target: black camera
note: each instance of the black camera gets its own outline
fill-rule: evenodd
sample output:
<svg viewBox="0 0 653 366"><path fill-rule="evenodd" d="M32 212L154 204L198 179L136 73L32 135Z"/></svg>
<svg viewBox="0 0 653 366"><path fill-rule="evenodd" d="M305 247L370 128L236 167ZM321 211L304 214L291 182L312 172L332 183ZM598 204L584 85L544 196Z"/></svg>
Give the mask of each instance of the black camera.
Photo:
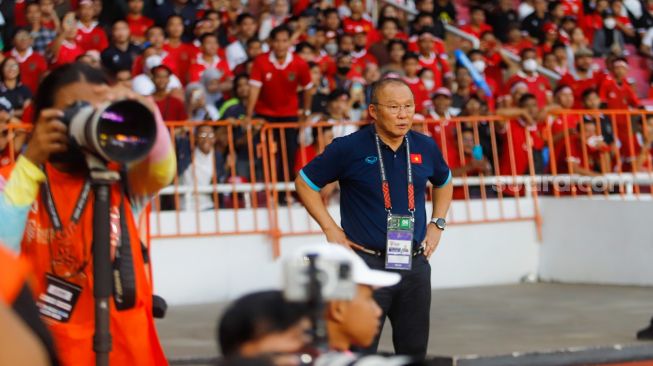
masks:
<svg viewBox="0 0 653 366"><path fill-rule="evenodd" d="M62 120L67 126L71 144L83 151L88 152L108 162L115 162L124 164L140 160L147 155L155 143L157 130L155 118L152 112L142 103L132 100L121 100L116 102L105 104L98 108L94 107L86 102L77 102L65 109Z"/></svg>

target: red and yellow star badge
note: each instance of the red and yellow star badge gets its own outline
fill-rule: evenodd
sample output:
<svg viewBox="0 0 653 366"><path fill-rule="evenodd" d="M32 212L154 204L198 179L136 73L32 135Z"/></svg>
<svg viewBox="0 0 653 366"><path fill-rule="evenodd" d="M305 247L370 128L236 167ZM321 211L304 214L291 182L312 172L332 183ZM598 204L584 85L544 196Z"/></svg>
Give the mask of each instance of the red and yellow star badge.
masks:
<svg viewBox="0 0 653 366"><path fill-rule="evenodd" d="M410 156L410 160L412 164L422 164L422 155L420 154L412 154L411 152Z"/></svg>

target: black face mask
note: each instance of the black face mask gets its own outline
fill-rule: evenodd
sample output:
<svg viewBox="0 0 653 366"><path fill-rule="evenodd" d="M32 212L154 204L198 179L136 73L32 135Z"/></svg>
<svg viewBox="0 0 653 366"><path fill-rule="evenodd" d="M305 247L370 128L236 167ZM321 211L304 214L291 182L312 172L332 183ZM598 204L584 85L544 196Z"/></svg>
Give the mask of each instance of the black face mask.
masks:
<svg viewBox="0 0 653 366"><path fill-rule="evenodd" d="M351 67L343 66L338 66L337 69L338 74L344 75L348 74L351 69Z"/></svg>

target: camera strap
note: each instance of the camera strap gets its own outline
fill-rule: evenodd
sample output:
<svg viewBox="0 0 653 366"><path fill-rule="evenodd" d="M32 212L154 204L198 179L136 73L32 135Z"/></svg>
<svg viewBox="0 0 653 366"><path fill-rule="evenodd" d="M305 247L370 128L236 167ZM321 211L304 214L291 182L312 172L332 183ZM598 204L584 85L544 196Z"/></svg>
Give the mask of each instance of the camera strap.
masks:
<svg viewBox="0 0 653 366"><path fill-rule="evenodd" d="M120 205L120 243L115 253L112 270L114 291L113 290L114 304L118 310L125 310L134 307L136 300L136 285L133 256L129 229L127 223L127 217L125 208L123 191L121 190ZM120 187L124 190L124 185Z"/></svg>

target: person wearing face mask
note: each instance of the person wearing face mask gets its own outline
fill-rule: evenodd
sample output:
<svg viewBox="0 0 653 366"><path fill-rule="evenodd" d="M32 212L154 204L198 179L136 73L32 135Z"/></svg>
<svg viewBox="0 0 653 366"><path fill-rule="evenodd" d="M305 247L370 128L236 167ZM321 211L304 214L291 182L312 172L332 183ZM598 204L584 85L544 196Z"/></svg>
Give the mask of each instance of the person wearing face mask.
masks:
<svg viewBox="0 0 653 366"><path fill-rule="evenodd" d="M625 38L623 33L617 26L617 21L613 12L609 9L608 9L602 13L603 19L603 27L595 32L593 42L593 49L596 56L606 56L609 54L622 55L625 47Z"/></svg>
<svg viewBox="0 0 653 366"><path fill-rule="evenodd" d="M508 79L505 86L504 95L507 95L512 88L512 86L519 82L525 83L528 87L528 92L536 98L537 104L540 109L551 103L552 95L551 86L549 80L544 76L537 72L538 62L536 58L537 54L536 50L532 48L522 50L521 55L521 66L520 70Z"/></svg>
<svg viewBox="0 0 653 366"><path fill-rule="evenodd" d="M493 96L485 95L482 89L475 84L470 85L470 92L486 102L490 110L494 110L496 106L495 99L499 92L499 87L495 79L487 76L485 72L487 67L486 59L483 53L479 50L473 50L468 53L468 56L474 68L485 81L489 88Z"/></svg>

